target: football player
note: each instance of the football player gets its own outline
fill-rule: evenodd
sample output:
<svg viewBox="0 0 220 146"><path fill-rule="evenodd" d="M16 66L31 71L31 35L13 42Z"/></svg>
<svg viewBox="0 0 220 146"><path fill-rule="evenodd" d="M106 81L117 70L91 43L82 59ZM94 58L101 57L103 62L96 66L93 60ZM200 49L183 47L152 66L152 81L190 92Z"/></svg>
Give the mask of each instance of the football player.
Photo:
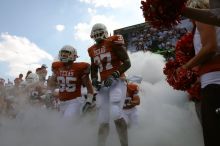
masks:
<svg viewBox="0 0 220 146"><path fill-rule="evenodd" d="M139 92L139 87L136 83L128 82L127 87L127 92L126 97L123 108L124 113L124 117L129 127L130 126L137 126L138 124L138 114L136 106L140 104L140 98L138 94Z"/></svg>
<svg viewBox="0 0 220 146"><path fill-rule="evenodd" d="M126 86L124 76L125 78L124 72L128 70L131 66L129 57L126 50L124 40L121 35L108 36L108 32L106 26L100 23L96 23L92 28L90 37L95 41L95 44L88 49L88 52L91 59L91 77L93 86L100 89L96 96L98 112L98 120L100 124L98 134L98 146L104 146L109 132L109 121L111 117L114 120L119 137L121 146L128 146L127 129L127 125L123 116L123 112L122 108L126 94ZM98 80L98 73L100 76L101 80ZM103 84L104 87L100 88L100 84Z"/></svg>
<svg viewBox="0 0 220 146"><path fill-rule="evenodd" d="M57 84L59 90L60 110L63 114L64 117L70 117L68 118L75 117L79 117L81 112L81 108L83 103L81 95L81 86L84 84L86 87L88 92L87 95L86 103L83 108L88 105L92 103L93 95L93 88L91 82L89 78L90 69L90 65L88 63L82 62L75 62L77 57L77 52L75 48L69 45L64 45L59 52L59 61L53 62L52 65L52 70L53 74L49 80L48 83L49 86L53 86L55 90Z"/></svg>

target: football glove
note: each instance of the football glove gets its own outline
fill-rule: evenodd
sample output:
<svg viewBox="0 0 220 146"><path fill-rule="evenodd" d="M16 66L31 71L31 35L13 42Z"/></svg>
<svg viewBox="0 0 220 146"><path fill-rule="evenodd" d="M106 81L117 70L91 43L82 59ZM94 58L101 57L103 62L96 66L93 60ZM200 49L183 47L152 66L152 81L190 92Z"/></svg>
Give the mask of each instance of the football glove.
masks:
<svg viewBox="0 0 220 146"><path fill-rule="evenodd" d="M86 113L91 106L93 99L93 95L89 93L88 92L86 101L82 108L82 113Z"/></svg>
<svg viewBox="0 0 220 146"><path fill-rule="evenodd" d="M112 84L114 79L112 75L108 77L104 82L104 86L106 87L110 87Z"/></svg>
<svg viewBox="0 0 220 146"><path fill-rule="evenodd" d="M120 72L118 71L114 71L104 82L104 86L106 87L110 87L112 85L113 81L114 80L120 77Z"/></svg>
<svg viewBox="0 0 220 146"><path fill-rule="evenodd" d="M114 71L112 74L112 75L114 78L115 79L119 78L120 76L120 72L118 71Z"/></svg>

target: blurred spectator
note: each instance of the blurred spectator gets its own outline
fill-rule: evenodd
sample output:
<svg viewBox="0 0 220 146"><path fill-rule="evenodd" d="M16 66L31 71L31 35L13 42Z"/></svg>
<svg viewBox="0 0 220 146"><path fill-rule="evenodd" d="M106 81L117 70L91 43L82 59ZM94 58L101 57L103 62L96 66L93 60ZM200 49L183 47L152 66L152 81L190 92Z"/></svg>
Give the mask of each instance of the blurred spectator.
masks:
<svg viewBox="0 0 220 146"><path fill-rule="evenodd" d="M2 113L6 106L5 100L6 96L6 93L4 85L5 80L2 78L0 78L0 115Z"/></svg>
<svg viewBox="0 0 220 146"><path fill-rule="evenodd" d="M41 82L45 82L46 81L47 71L47 66L44 64L43 63L41 67L36 69L36 72L39 77L39 81Z"/></svg>
<svg viewBox="0 0 220 146"><path fill-rule="evenodd" d="M0 98L5 98L5 85L4 87L5 80L2 78L0 78Z"/></svg>
<svg viewBox="0 0 220 146"><path fill-rule="evenodd" d="M33 72L29 70L26 74L25 79L26 80L29 74Z"/></svg>
<svg viewBox="0 0 220 146"><path fill-rule="evenodd" d="M4 86L5 80L2 78L0 78L0 85L3 86Z"/></svg>
<svg viewBox="0 0 220 146"><path fill-rule="evenodd" d="M14 83L16 88L18 88L20 84L23 80L22 77L23 79L23 74L19 74L19 77L15 78Z"/></svg>

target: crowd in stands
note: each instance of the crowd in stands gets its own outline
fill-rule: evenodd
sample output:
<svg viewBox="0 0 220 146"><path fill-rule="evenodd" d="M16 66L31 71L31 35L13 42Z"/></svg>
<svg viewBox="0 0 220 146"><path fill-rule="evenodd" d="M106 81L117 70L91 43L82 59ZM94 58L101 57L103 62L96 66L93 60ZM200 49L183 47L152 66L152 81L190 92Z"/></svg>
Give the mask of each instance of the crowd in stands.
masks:
<svg viewBox="0 0 220 146"><path fill-rule="evenodd" d="M189 21L188 19L183 19L181 24L175 27L171 28L163 28L157 29L145 24L140 24L136 26L134 26L128 31L123 29L118 31L116 30L117 35L118 34L122 34L124 36L125 42L127 46L127 50L131 52L144 51L142 52L150 51L156 53L162 54L167 59L171 57L175 57L173 52L175 48L176 43L186 32L191 31L193 26L192 25Z"/></svg>
<svg viewBox="0 0 220 146"><path fill-rule="evenodd" d="M146 27L142 32L142 30L138 30L133 32L130 37L130 40L128 44L128 48L129 50L134 51L134 47L136 52L141 50L144 51L150 51L159 50L175 48L176 41L183 35L187 32L187 29L185 28L175 28L171 30L170 30L166 28L159 29Z"/></svg>

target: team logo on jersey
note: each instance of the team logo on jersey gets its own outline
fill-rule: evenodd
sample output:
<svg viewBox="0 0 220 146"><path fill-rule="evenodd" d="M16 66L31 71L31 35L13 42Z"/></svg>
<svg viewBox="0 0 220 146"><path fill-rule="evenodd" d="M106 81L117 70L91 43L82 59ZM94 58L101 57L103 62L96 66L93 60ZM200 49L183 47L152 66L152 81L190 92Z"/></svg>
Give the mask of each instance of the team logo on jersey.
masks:
<svg viewBox="0 0 220 146"><path fill-rule="evenodd" d="M72 70L67 71L63 70L62 70L59 72L59 76L73 76L74 75L74 71Z"/></svg>

